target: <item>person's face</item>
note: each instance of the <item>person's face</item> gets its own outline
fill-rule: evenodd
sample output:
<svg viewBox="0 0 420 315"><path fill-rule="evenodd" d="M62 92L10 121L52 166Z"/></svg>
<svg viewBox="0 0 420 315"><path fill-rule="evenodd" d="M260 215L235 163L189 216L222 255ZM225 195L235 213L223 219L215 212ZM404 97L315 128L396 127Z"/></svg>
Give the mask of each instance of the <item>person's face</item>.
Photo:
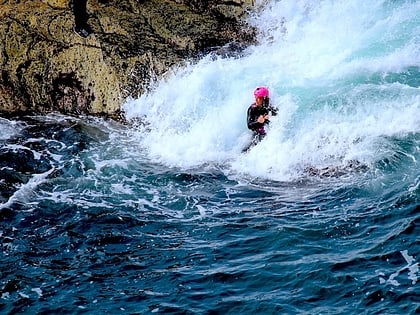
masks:
<svg viewBox="0 0 420 315"><path fill-rule="evenodd" d="M256 105L261 106L263 103L264 98L262 97L256 97L255 100Z"/></svg>

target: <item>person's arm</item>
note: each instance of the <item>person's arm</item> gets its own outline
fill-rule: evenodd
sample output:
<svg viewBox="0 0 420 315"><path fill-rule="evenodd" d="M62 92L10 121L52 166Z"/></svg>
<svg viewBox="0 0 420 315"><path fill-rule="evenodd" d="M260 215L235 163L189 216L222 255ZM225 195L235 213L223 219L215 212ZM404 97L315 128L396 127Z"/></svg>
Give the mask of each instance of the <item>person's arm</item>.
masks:
<svg viewBox="0 0 420 315"><path fill-rule="evenodd" d="M278 109L270 104L270 100L268 98L264 100L264 104L263 105L267 112L271 114L271 116L276 116L278 111Z"/></svg>
<svg viewBox="0 0 420 315"><path fill-rule="evenodd" d="M272 116L276 116L278 112L278 109L270 104L266 104L268 105L265 105L265 110Z"/></svg>
<svg viewBox="0 0 420 315"><path fill-rule="evenodd" d="M278 108L274 107L270 105L269 110L270 111L272 116L276 116L278 112Z"/></svg>

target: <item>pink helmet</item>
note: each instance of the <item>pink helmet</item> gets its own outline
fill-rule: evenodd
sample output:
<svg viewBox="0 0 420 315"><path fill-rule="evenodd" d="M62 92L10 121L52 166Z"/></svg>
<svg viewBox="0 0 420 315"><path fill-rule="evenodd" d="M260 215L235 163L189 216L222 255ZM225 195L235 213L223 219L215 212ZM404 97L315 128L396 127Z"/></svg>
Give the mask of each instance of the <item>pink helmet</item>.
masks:
<svg viewBox="0 0 420 315"><path fill-rule="evenodd" d="M269 97L269 90L265 87L259 87L255 89L254 94L255 97Z"/></svg>

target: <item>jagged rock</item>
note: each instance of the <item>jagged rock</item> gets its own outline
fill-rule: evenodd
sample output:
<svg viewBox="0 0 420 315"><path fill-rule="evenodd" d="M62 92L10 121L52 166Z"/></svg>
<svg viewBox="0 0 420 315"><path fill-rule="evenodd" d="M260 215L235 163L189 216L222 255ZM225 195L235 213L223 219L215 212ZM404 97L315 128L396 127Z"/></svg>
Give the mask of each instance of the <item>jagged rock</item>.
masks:
<svg viewBox="0 0 420 315"><path fill-rule="evenodd" d="M95 32L85 39L73 32L74 18L68 0L0 0L0 113L9 114L58 112L70 114L90 114L117 117L122 102L128 95L137 96L147 89L151 81L159 78L172 67L197 56L213 47L221 47L233 41L246 45L254 41L254 31L245 25L243 21L248 9L254 4L252 0L236 1L217 0L213 1L183 0L148 0L144 1L126 0L115 1L105 0L88 1L89 23ZM240 44L231 47L242 47Z"/></svg>

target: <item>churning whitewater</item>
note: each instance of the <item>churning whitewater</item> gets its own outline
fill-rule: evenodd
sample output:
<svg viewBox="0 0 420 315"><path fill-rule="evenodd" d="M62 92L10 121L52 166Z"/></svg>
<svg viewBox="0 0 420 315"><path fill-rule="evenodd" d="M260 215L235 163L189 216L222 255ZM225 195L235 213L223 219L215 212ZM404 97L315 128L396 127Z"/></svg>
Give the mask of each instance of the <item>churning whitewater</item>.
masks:
<svg viewBox="0 0 420 315"><path fill-rule="evenodd" d="M14 118L0 118L0 312L7 314L395 314L419 314L420 136L420 1L319 1L257 1L247 22L258 30L258 43L233 57L210 54L197 61L188 61L152 84L144 95L126 100L122 106L130 125L88 117L73 117L55 114ZM248 152L241 153L252 137L246 123L247 108L253 101L253 90L259 86L269 87L272 104L278 108L278 114L272 118L266 137Z"/></svg>
<svg viewBox="0 0 420 315"><path fill-rule="evenodd" d="M378 152L378 147L389 137L418 132L420 124L418 83L419 47L418 3L399 4L381 1L367 5L360 1L325 1L316 3L305 1L275 1L254 15L249 22L260 29L260 45L248 49L243 57L221 59L210 56L193 65L179 69L163 81L158 82L151 92L127 103L125 107L128 117L144 117L147 123L143 143L151 158L170 166L193 168L208 163L229 163L229 171L278 180L296 179L307 166L338 166L356 158L369 166L393 152ZM273 119L269 135L263 143L249 154L244 156L238 154L248 141L250 136L245 123L247 106L253 102L252 90L261 85L270 87L273 102L279 109L279 115Z"/></svg>

